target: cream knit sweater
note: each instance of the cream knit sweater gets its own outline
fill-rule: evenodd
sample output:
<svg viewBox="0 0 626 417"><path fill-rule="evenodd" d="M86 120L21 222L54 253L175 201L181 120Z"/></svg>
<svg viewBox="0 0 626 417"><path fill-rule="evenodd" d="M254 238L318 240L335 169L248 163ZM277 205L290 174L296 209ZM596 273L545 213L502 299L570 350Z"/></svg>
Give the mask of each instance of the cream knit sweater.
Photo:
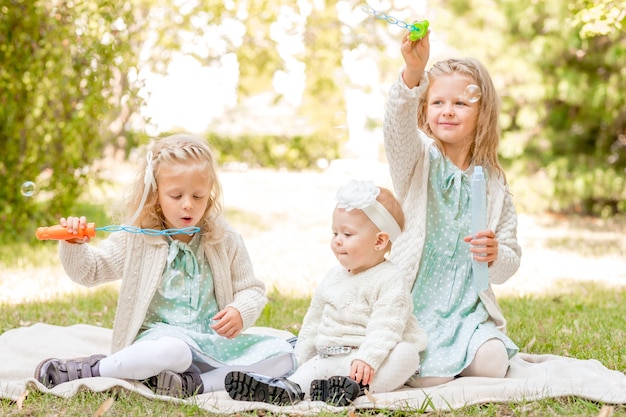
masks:
<svg viewBox="0 0 626 417"><path fill-rule="evenodd" d="M393 245L390 259L397 263L406 273L409 288L412 288L419 266L425 241L427 184L429 176L429 148L434 145L434 141L417 128L417 98L425 92L428 85L428 77L423 77L419 86L409 89L400 76L391 87L385 111L383 130L385 148L390 168L390 172L396 195L402 204L406 218L405 231ZM517 241L517 217L507 185L490 170L487 194L488 228L495 231L498 242L498 257L489 268L489 288L479 295L499 330L506 331L506 323L490 284L501 284L510 278L519 268L521 253L521 249Z"/></svg>
<svg viewBox="0 0 626 417"><path fill-rule="evenodd" d="M61 241L59 250L61 261L66 272L73 281L89 287L117 280L122 280L113 329L112 353L132 344L141 328L151 301L158 288L164 269L169 248L164 237L118 232L111 235L96 247L88 244L72 244ZM244 329L252 325L259 316L267 301L263 282L255 278L251 262L243 241L238 233L223 219L219 217L215 226L224 229L223 237L216 243L204 243L204 253L213 274L215 296L220 310L228 306L236 308L242 316Z"/></svg>
<svg viewBox="0 0 626 417"><path fill-rule="evenodd" d="M386 261L358 274L350 274L340 265L331 268L316 290L302 324L295 350L300 365L315 356L318 348L329 346L349 346L358 348L358 352L353 360L361 360L377 370L395 346L401 342L412 343L418 352L426 349L426 335L418 325L414 315L410 293L397 266Z"/></svg>

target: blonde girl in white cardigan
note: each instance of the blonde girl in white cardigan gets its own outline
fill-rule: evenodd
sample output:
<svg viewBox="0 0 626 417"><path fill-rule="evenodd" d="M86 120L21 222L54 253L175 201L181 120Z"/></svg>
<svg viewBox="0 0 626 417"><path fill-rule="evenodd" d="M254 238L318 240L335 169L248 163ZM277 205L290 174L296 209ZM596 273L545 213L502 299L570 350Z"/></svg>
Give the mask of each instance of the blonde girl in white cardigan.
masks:
<svg viewBox="0 0 626 417"><path fill-rule="evenodd" d="M500 134L498 126L499 101L490 77L483 65L474 59L450 59L437 62L429 71L425 70L430 55L429 34L420 40L413 42L406 36L402 39L401 51L406 64L400 76L391 88L385 112L384 125L385 148L394 188L403 207L407 221L406 230L394 245L390 256L404 271L413 296L414 312L428 336L428 346L423 355L419 376L410 383L415 386L428 386L444 383L460 376L504 377L508 368L508 361L519 349L505 334L505 321L490 285L504 282L516 272L519 266L521 251L516 238L517 219L503 170L498 162L497 151ZM470 215L470 177L478 164L487 172L487 228L472 236L469 231ZM486 290L474 283L472 260L488 263L488 283Z"/></svg>
<svg viewBox="0 0 626 417"><path fill-rule="evenodd" d="M240 236L221 216L221 191L212 154L206 142L194 136L179 134L153 141L129 195L126 225L159 231L197 227L197 233L166 235L116 232L96 246L88 245L89 237L60 241L60 258L69 277L80 284L92 286L116 280L122 280L113 331L112 355L95 354L87 358L43 360L36 369L35 378L48 387L81 378L102 376L142 381L158 394L183 397L224 389L224 377L231 370L242 370L263 372L277 377L292 373L295 363L293 348L287 341L273 337L241 333L256 321L267 301L263 283L256 278L245 246ZM86 217L69 217L59 222L72 234L87 226Z"/></svg>

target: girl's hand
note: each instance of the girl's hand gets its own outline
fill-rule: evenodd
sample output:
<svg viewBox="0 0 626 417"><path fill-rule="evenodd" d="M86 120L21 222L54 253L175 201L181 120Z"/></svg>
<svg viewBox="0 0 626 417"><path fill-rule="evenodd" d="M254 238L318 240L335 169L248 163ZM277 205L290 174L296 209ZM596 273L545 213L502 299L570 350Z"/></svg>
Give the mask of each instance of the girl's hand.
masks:
<svg viewBox="0 0 626 417"><path fill-rule="evenodd" d="M68 233L77 235L79 232L79 230L84 230L87 226L87 221L85 216L75 217L70 216L67 218L60 218L60 225L67 228ZM90 241L90 237L85 235L85 236L67 240L66 241L70 243L87 243Z"/></svg>
<svg viewBox="0 0 626 417"><path fill-rule="evenodd" d="M477 233L475 237L471 236L465 236L464 241L471 244L470 252L474 254L474 260L481 262L489 262L488 267L497 259L498 253L498 242L495 233L490 230L484 230Z"/></svg>
<svg viewBox="0 0 626 417"><path fill-rule="evenodd" d="M363 385L369 385L374 377L374 371L371 366L364 362L360 360L354 360L351 365L349 377L353 379L358 383L360 383Z"/></svg>
<svg viewBox="0 0 626 417"><path fill-rule="evenodd" d="M243 328L243 323L241 315L238 310L233 307L226 307L215 315L212 319L217 322L210 327L216 331L219 335L230 339L234 338L240 334Z"/></svg>
<svg viewBox="0 0 626 417"><path fill-rule="evenodd" d="M402 77L407 87L412 88L418 85L424 72L429 58L430 50L429 38L430 30L423 38L416 41L411 41L409 38L410 32L406 32L402 40L401 51L403 57L406 64Z"/></svg>

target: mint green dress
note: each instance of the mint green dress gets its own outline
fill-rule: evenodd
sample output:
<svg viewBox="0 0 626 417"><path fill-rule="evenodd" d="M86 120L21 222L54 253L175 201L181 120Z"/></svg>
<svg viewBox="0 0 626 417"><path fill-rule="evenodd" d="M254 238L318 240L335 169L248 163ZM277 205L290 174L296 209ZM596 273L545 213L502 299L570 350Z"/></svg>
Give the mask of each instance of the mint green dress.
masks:
<svg viewBox="0 0 626 417"><path fill-rule="evenodd" d="M219 312L214 292L213 279L210 265L204 260L200 235L196 234L188 244L170 238L170 247L167 262L159 288L150 304L142 330L136 340L155 340L165 336L176 337L185 341L192 349L194 364L204 371L224 366L244 366L256 364L264 360L284 354L294 354L290 342L273 336L263 335L241 334L232 340L219 335L210 327L214 322L211 318Z"/></svg>
<svg viewBox="0 0 626 417"><path fill-rule="evenodd" d="M434 376L443 377L456 376L471 363L479 347L489 339L496 338L503 342L510 358L517 353L518 349L511 339L496 328L478 294L473 278L470 245L463 240L470 232L470 204L471 186L470 177L473 167L464 173L435 147L431 147L427 205L426 238L419 270L412 291L415 315L428 336L428 345L421 358L420 377Z"/></svg>

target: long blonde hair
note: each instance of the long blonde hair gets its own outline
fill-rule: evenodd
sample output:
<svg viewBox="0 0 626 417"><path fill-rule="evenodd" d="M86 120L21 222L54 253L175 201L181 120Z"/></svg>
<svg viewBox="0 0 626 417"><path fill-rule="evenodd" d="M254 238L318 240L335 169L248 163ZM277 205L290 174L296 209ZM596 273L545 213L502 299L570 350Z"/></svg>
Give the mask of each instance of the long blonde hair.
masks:
<svg viewBox="0 0 626 417"><path fill-rule="evenodd" d="M499 116L500 112L500 100L488 71L479 61L473 58L449 59L437 62L427 73L430 81L439 77L457 73L471 78L481 91L475 137L469 149L470 164L481 165L496 172L506 182L505 174L498 160L498 149L500 138ZM444 152L443 144L435 136L428 124L427 117L427 94L423 94L419 99L417 116L419 128L434 139L439 149Z"/></svg>
<svg viewBox="0 0 626 417"><path fill-rule="evenodd" d="M176 134L155 140L149 145L146 153L151 156L152 175L155 180L160 169L167 166L178 165L184 166L184 169L195 170L208 178L210 186L207 207L198 226L201 228L201 232L211 239L219 237L221 230L216 229L215 219L220 216L222 209L221 197L222 195L221 186L218 179L213 155L206 141L194 136L186 134ZM158 203L158 193L154 187L150 187L145 203L141 209L132 225L143 228L162 230L165 224L165 219ZM127 222L140 207L145 185L144 180L148 166L148 160L144 158L134 182L130 185L126 200L125 216Z"/></svg>

